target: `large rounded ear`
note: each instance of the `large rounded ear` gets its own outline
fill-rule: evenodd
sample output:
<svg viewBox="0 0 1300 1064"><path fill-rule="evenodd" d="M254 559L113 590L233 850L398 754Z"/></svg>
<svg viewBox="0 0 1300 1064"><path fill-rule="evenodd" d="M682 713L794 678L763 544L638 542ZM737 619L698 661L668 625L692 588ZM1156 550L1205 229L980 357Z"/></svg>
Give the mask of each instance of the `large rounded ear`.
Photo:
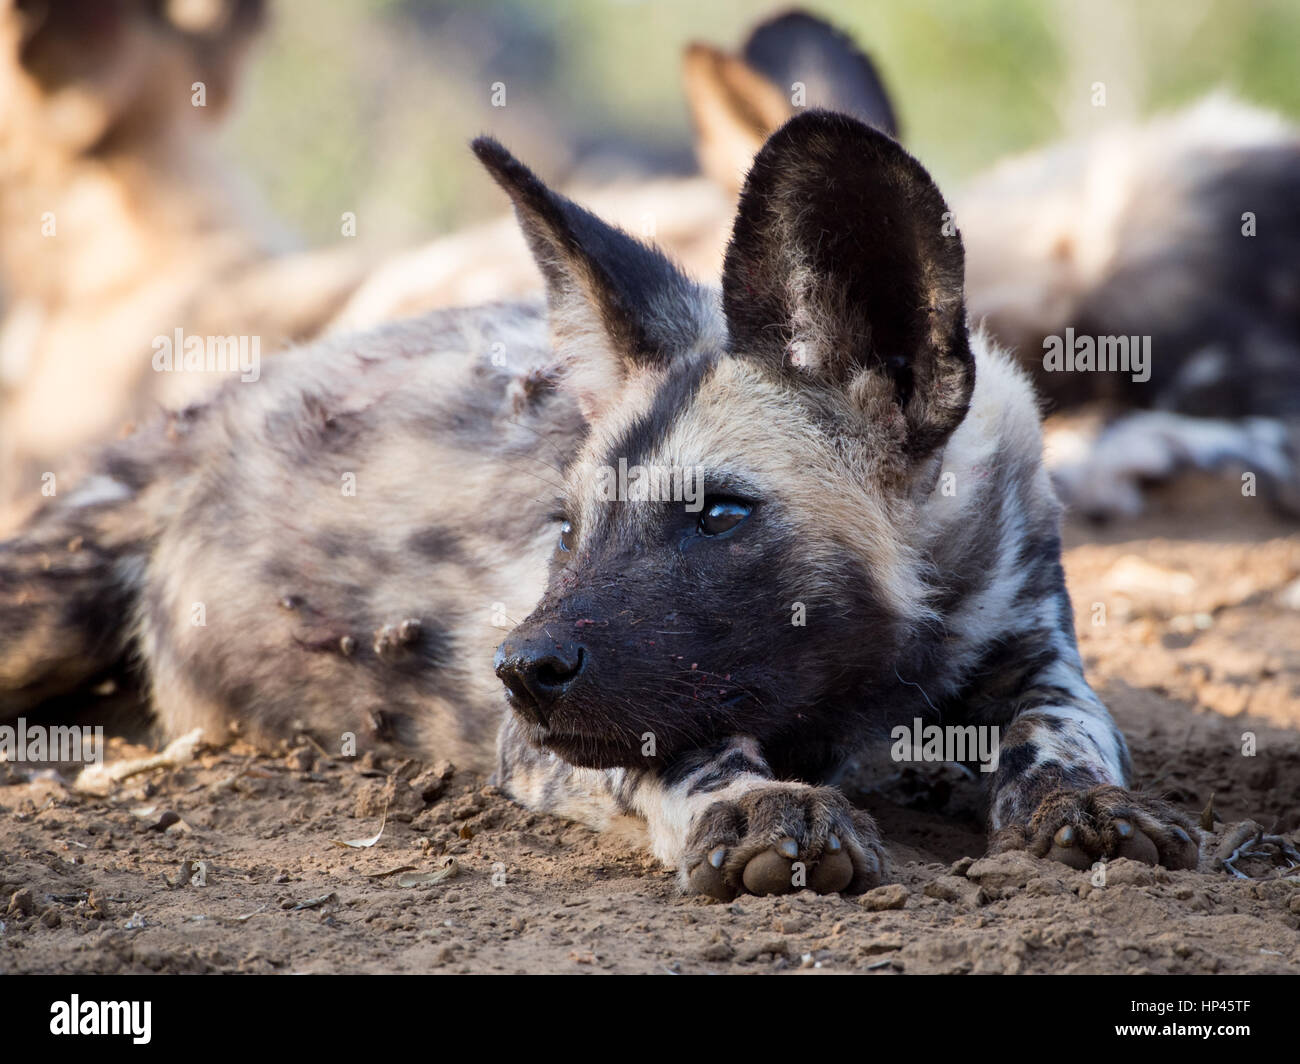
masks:
<svg viewBox="0 0 1300 1064"><path fill-rule="evenodd" d="M975 380L963 296L964 251L945 202L924 168L891 138L850 117L812 111L788 121L758 153L742 194L723 274L723 299L733 352L761 360L809 386L841 388L858 398L886 394L903 416L905 452L914 459L934 451L964 417Z"/></svg>
<svg viewBox="0 0 1300 1064"><path fill-rule="evenodd" d="M494 139L482 136L472 143L475 154L512 199L520 225L545 280L554 344L584 411L592 417L618 394L627 377L638 370L660 368L696 347L705 334L721 330L709 295L677 269L660 251L613 227L549 188Z"/></svg>

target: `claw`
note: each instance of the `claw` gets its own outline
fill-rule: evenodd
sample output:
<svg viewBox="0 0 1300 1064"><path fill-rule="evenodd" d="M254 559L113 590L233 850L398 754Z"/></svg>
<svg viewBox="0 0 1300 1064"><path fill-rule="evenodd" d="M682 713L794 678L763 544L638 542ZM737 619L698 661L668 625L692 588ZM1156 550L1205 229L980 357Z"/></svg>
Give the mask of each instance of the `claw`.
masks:
<svg viewBox="0 0 1300 1064"><path fill-rule="evenodd" d="M1181 843L1180 852L1166 855L1166 865L1172 869L1196 869L1199 859L1199 846L1184 829L1176 825L1172 828L1172 833Z"/></svg>
<svg viewBox="0 0 1300 1064"><path fill-rule="evenodd" d="M790 839L784 839L776 845L775 849L783 856L790 860L796 859L799 854L798 846L794 840Z"/></svg>

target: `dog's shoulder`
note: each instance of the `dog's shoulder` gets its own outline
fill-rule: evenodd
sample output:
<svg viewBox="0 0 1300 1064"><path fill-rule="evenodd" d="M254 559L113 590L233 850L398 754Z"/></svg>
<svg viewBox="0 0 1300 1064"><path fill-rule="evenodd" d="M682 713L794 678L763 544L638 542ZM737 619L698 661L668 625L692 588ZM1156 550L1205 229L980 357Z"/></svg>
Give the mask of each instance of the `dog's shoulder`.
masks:
<svg viewBox="0 0 1300 1064"><path fill-rule="evenodd" d="M1042 459L1041 410L1032 383L1014 360L980 331L971 336L976 359L976 381L969 412L948 442L932 489L918 510L922 524L920 536L930 561L935 610L944 648L942 675L948 690L959 690L987 663L989 649L1025 636L1048 648L1073 654L1073 620L1061 564L1061 509Z"/></svg>

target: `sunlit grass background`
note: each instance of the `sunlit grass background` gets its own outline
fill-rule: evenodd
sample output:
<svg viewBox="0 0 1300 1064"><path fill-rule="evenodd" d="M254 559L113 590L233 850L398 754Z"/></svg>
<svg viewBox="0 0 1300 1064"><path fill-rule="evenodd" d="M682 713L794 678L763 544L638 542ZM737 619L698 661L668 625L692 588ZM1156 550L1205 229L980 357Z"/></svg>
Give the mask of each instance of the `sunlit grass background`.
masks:
<svg viewBox="0 0 1300 1064"><path fill-rule="evenodd" d="M337 239L341 211L357 212L360 238L381 248L405 245L499 211L503 203L465 148L468 138L491 130L551 179L691 171L690 123L680 83L679 54L690 39L736 48L754 23L791 5L750 0L276 0L229 127L226 143L278 212L310 244ZM1002 156L1104 123L1172 107L1219 87L1300 118L1300 2L1284 0L840 0L804 6L845 28L878 62L900 114L905 142L945 184L957 181ZM507 107L490 107L491 85L505 83ZM1090 104L1094 82L1106 84L1107 107Z"/></svg>

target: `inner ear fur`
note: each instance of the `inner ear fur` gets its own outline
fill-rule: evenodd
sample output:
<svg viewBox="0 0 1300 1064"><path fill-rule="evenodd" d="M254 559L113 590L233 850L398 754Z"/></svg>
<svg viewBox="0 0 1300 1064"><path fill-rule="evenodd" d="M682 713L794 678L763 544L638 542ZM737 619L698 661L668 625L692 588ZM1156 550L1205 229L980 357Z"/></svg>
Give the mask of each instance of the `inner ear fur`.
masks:
<svg viewBox="0 0 1300 1064"><path fill-rule="evenodd" d="M937 448L964 417L975 380L963 296L964 251L946 204L925 169L888 136L848 116L813 111L792 118L760 149L743 190L723 273L723 302L733 350L811 383L847 389L864 372L888 379L906 423L906 450L915 458Z"/></svg>

